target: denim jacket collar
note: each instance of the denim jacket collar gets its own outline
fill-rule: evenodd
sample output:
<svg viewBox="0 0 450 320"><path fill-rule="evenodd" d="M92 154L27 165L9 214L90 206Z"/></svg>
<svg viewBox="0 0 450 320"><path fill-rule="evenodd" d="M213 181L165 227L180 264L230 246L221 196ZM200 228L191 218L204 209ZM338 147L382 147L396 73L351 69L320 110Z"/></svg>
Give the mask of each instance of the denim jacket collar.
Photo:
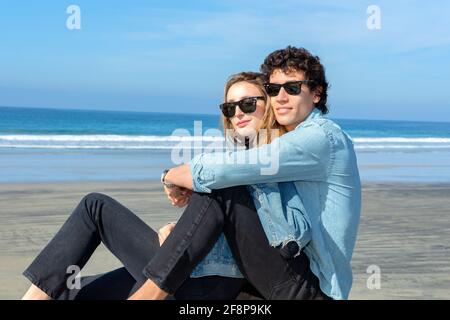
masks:
<svg viewBox="0 0 450 320"><path fill-rule="evenodd" d="M319 117L322 117L322 114L320 110L315 107L314 108L304 121L298 124L294 130L298 129L301 126L305 123Z"/></svg>

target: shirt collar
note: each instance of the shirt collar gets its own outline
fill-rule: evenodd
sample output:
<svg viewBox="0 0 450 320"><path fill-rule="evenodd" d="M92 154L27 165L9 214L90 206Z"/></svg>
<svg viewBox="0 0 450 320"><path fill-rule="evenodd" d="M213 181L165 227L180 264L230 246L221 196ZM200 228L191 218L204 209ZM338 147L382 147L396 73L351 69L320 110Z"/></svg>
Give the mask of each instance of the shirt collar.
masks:
<svg viewBox="0 0 450 320"><path fill-rule="evenodd" d="M312 111L305 120L298 125L297 126L294 130L300 127L302 124L307 122L311 120L322 116L322 114L320 110L315 107L314 108Z"/></svg>

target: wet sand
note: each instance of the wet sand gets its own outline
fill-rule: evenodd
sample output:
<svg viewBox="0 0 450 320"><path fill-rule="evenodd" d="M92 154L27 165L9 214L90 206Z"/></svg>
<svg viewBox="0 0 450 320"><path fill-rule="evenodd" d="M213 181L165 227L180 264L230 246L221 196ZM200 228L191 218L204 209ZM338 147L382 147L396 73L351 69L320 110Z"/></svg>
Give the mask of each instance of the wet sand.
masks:
<svg viewBox="0 0 450 320"><path fill-rule="evenodd" d="M363 207L358 238L353 260L354 282L350 299L450 299L450 184L393 184L370 183L363 186ZM21 274L36 255L52 237L84 195L90 192L100 192L108 194L129 208L153 228L157 229L169 221L177 220L183 209L172 207L164 195L158 182L81 182L77 183L50 183L0 184L0 299L19 299L30 284ZM83 271L83 275L93 274L107 271L121 266L119 261L101 245ZM371 266L377 266L381 272L380 288L368 289L367 282L369 275L366 269Z"/></svg>

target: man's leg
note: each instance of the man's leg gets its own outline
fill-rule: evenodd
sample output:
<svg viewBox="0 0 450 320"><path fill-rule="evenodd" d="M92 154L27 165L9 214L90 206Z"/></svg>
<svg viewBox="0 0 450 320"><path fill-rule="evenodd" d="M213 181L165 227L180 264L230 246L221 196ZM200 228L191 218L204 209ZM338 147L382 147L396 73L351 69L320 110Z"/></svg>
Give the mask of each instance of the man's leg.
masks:
<svg viewBox="0 0 450 320"><path fill-rule="evenodd" d="M285 258L290 255L270 245L255 209L250 213L243 214L235 210L228 210L223 231L229 244L234 257L238 265L250 283L267 299L329 299L320 289L319 280L311 271L309 260L304 252L295 258ZM244 195L244 190L235 194L236 190L230 193L225 190L217 190L220 196L227 206L238 197Z"/></svg>
<svg viewBox="0 0 450 320"><path fill-rule="evenodd" d="M160 288L168 293L175 292L197 264L209 251L223 230L240 270L254 287L267 299L306 299L327 298L320 290L317 278L311 273L306 255L301 255L296 259L283 259L278 250L270 246L263 230L251 197L245 186L215 190L212 194L202 194L194 193L191 200L201 197L202 201L196 200L195 203L202 203L202 206L188 206L174 229L161 248L145 268L143 273Z"/></svg>

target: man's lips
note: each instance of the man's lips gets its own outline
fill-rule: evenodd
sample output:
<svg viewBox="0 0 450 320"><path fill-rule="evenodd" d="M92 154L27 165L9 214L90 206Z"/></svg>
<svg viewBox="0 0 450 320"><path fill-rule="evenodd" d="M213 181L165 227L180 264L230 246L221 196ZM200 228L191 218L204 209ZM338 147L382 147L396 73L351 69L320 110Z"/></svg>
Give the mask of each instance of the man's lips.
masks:
<svg viewBox="0 0 450 320"><path fill-rule="evenodd" d="M251 120L242 120L238 122L237 125L237 126L241 128L247 125Z"/></svg>
<svg viewBox="0 0 450 320"><path fill-rule="evenodd" d="M276 108L277 115L278 114L280 114L281 115L289 113L293 108L289 107L280 107Z"/></svg>

